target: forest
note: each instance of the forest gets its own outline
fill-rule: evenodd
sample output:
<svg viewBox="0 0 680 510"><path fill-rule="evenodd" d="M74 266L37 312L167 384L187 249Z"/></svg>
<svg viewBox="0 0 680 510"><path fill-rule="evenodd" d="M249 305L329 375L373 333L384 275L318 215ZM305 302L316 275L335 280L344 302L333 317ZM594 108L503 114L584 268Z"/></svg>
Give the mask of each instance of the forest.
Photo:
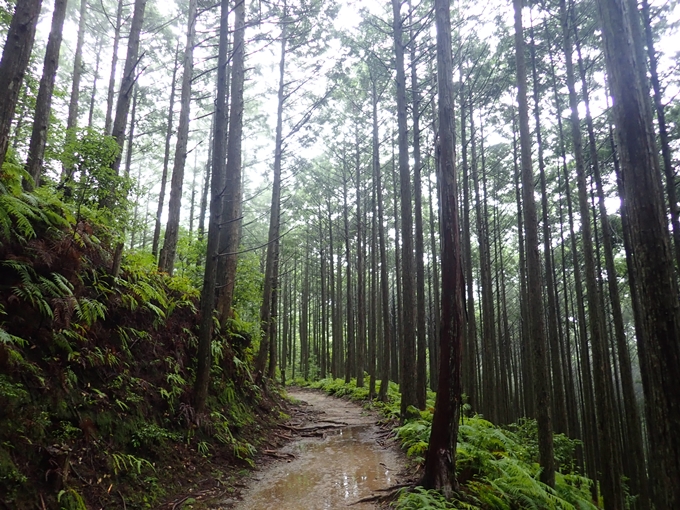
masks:
<svg viewBox="0 0 680 510"><path fill-rule="evenodd" d="M286 386L312 386L360 400L384 413L418 474L418 482L390 503L397 508L558 509L680 509L680 211L678 169L680 161L680 10L678 0L390 0L0 0L0 460L0 509L159 508L208 477L230 488L238 471L251 469L273 427L286 418Z"/></svg>

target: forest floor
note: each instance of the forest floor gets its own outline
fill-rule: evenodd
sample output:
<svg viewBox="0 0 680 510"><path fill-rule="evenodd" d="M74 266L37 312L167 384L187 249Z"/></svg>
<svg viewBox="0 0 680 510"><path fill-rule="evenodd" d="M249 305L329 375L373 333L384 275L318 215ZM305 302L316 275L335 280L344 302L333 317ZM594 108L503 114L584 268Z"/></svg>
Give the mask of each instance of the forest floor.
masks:
<svg viewBox="0 0 680 510"><path fill-rule="evenodd" d="M179 503L175 508L197 508L215 510L259 510L273 508L279 510L332 509L340 508L373 509L378 501L395 488L410 481L410 474L407 470L405 456L393 439L391 426L378 424L378 414L362 408L360 404L327 395L317 390L290 388L287 393L294 401L289 410L290 419L272 432L269 443L271 447L262 446L256 470L233 484L236 490L227 494L206 493Z"/></svg>

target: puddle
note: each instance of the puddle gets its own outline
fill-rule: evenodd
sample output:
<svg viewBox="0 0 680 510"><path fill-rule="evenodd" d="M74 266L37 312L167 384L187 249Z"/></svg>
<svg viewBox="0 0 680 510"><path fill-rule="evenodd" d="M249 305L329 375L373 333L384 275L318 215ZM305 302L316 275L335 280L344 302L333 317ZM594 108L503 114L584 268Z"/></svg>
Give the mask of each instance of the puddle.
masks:
<svg viewBox="0 0 680 510"><path fill-rule="evenodd" d="M328 510L346 508L352 503L371 495L374 490L389 487L397 483L395 470L401 463L394 453L375 444L376 426L363 424L346 427L331 433L324 439L304 439L296 442L280 451L293 454L297 457L289 462L284 461L274 465L254 481L244 496L244 500L236 505L236 510L264 510L268 509L285 510ZM370 503L351 506L357 509L375 508Z"/></svg>

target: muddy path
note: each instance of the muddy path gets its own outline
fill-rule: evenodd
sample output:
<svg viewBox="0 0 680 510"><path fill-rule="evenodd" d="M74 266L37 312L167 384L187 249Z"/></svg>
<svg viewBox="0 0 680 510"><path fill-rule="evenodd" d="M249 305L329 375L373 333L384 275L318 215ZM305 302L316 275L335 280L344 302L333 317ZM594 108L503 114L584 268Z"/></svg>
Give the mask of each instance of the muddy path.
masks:
<svg viewBox="0 0 680 510"><path fill-rule="evenodd" d="M295 388L287 393L301 404L292 408L291 420L281 428L281 433L292 440L279 450L266 450L265 455L277 460L267 464L253 474L237 500L228 500L212 508L233 508L237 510L310 510L352 508L363 510L377 508L373 503L360 501L406 481L405 460L403 454L389 437L389 429L385 430L376 425L377 415L364 409L358 404L342 399L331 397L317 391Z"/></svg>

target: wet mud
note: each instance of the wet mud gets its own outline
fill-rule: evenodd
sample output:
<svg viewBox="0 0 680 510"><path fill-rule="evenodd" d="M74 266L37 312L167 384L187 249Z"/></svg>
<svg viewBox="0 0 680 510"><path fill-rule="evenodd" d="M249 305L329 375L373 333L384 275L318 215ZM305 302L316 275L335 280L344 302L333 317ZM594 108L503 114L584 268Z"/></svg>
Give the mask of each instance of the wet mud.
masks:
<svg viewBox="0 0 680 510"><path fill-rule="evenodd" d="M289 395L303 403L301 412L292 417L287 428L298 437L280 450L268 452L278 460L255 474L233 507L238 510L330 510L350 507L361 510L378 508L370 502L356 503L361 500L398 484L405 479L403 456L393 442L386 439L388 434L376 425L376 415L366 411L357 404L312 391L296 389L289 391Z"/></svg>

